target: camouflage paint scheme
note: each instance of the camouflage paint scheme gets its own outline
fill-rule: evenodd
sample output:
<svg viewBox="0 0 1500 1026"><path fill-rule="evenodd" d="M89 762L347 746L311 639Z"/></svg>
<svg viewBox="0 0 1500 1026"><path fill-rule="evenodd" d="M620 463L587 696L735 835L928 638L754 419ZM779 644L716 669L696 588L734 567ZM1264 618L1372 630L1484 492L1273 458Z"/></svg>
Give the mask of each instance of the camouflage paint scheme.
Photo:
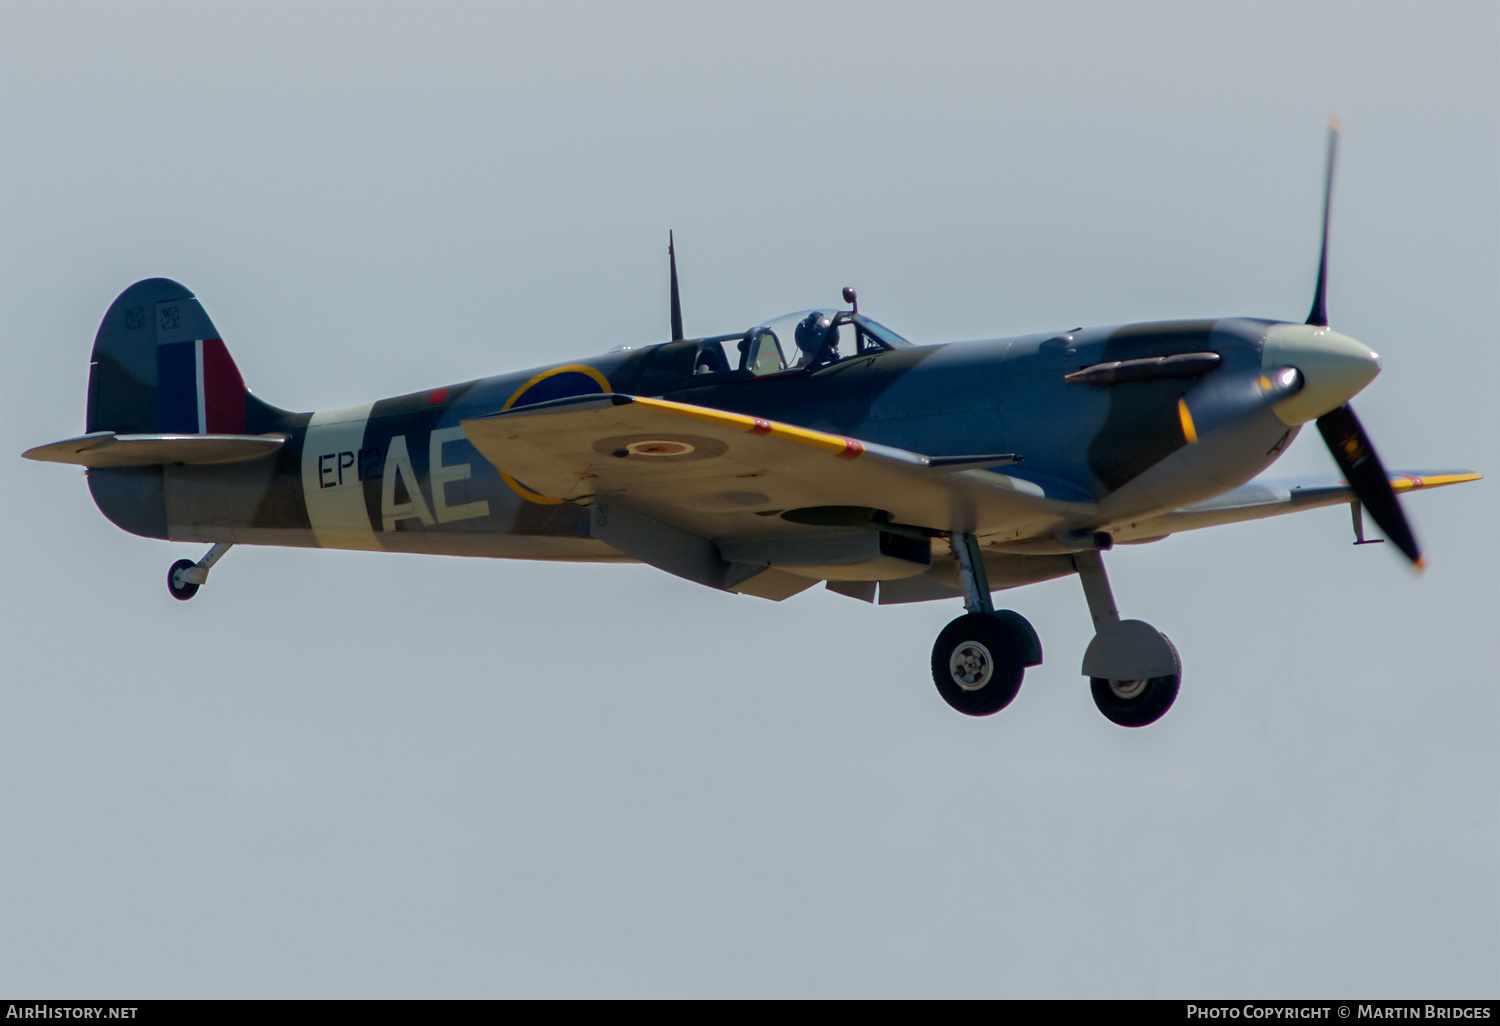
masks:
<svg viewBox="0 0 1500 1026"><path fill-rule="evenodd" d="M970 717L1005 709L1043 653L1037 632L1018 612L994 609L991 591L1077 573L1096 632L1081 661L1097 707L1113 724L1133 728L1156 722L1176 702L1183 666L1172 640L1146 622L1120 617L1101 554L1117 543L1149 542L1175 532L1349 502L1356 544L1364 544L1363 510L1418 570L1424 557L1396 493L1478 479L1472 471L1387 472L1349 403L1381 370L1376 353L1327 327L1328 227L1340 124L1329 119L1319 272L1305 324L1243 318L1148 323L922 347L859 315L854 289L842 290L852 309L789 314L740 333L685 340L672 235L668 239L672 341L577 362L447 386L348 408L295 415L251 397L217 330L193 295L175 282L152 278L128 288L108 310L93 347L85 436L30 449L27 458L85 465L96 504L119 527L149 537L214 544L200 561L178 560L167 573L172 597L190 600L231 545L247 543L582 561L637 560L706 586L781 601L822 581L837 594L881 604L963 597L965 612L940 632L931 655L932 679L945 703ZM1314 422L1343 477L1259 480L1306 423Z"/></svg>
<svg viewBox="0 0 1500 1026"><path fill-rule="evenodd" d="M1335 393L1286 417L1298 394L1349 388L1338 380L1311 381L1288 360L1309 332L1342 340L1328 329L1245 318L1149 323L942 345L912 345L901 340L813 368L755 376L749 369L694 373L706 353L735 351L734 342L683 340L398 396L343 410L293 414L248 395L216 329L191 292L166 278L133 284L109 308L96 339L89 385L87 431L125 436L181 435L286 436L271 455L225 461L89 467L88 482L97 506L117 526L141 536L185 542L334 547L468 556L609 562L636 558L600 540L590 492L559 501L502 472L475 446L462 425L584 395L650 397L797 427L870 447L929 457L1016 453L1019 463L959 470L958 475L1031 503L1024 516L1004 514L977 527L974 510L961 504L881 538L907 537L907 549L844 573L847 557L804 560L774 586L758 588L684 572L703 583L780 599L825 578L836 591L873 602L897 602L960 596L960 577L947 543L950 532L976 533L992 589L1010 587L1074 573L1072 553L1093 548L1097 531L1121 542L1153 540L1171 532L1352 500L1342 480L1250 483L1283 452L1302 424L1349 398ZM798 524L756 491L724 493L775 531L817 542L880 525ZM1392 475L1398 489L1477 478L1458 470ZM1353 343L1351 362L1366 361L1349 382L1355 392L1379 370L1373 354ZM1185 355L1192 373L1161 374L1159 358ZM734 535L707 538L721 552L733 550ZM834 486L818 507L846 507ZM713 439L700 439L698 457L712 457Z"/></svg>

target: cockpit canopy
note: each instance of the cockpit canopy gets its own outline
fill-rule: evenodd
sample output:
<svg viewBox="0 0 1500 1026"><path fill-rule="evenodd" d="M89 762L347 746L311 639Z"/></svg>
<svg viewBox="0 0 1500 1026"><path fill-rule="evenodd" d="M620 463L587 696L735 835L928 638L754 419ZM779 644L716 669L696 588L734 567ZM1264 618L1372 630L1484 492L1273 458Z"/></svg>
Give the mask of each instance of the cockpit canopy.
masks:
<svg viewBox="0 0 1500 1026"><path fill-rule="evenodd" d="M752 328L742 334L720 336L699 340L693 375L737 374L757 377L813 369L853 357L908 347L912 344L891 330L864 316L845 310L806 310L784 315Z"/></svg>
<svg viewBox="0 0 1500 1026"><path fill-rule="evenodd" d="M614 387L639 395L662 395L682 390L725 383L805 374L843 361L911 347L913 343L867 317L849 310L805 310L775 318L741 333L698 339L683 339L633 350L621 346L615 352L631 352L630 359L610 376Z"/></svg>

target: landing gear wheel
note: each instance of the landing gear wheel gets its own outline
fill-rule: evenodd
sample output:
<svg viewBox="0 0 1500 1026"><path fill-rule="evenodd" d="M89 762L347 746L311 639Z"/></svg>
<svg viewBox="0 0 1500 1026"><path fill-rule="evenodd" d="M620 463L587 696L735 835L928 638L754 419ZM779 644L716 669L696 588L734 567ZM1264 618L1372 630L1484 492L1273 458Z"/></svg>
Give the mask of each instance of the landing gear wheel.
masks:
<svg viewBox="0 0 1500 1026"><path fill-rule="evenodd" d="M953 620L940 634L931 653L933 678L940 695L955 710L970 716L989 716L1006 707L1016 696L1024 676L1028 637L1015 624L991 615L970 613Z"/></svg>
<svg viewBox="0 0 1500 1026"><path fill-rule="evenodd" d="M1127 727L1139 727L1151 724L1162 717L1172 706L1178 693L1181 676L1181 662L1174 645L1168 640L1177 670L1176 674L1140 680L1114 680L1098 677L1090 677L1092 695L1100 712L1113 723Z"/></svg>
<svg viewBox="0 0 1500 1026"><path fill-rule="evenodd" d="M167 582L170 594L176 599L184 601L192 598L198 592L200 585L193 583L178 583L177 578L178 572L190 569L197 565L193 560L182 559L174 562L169 571Z"/></svg>

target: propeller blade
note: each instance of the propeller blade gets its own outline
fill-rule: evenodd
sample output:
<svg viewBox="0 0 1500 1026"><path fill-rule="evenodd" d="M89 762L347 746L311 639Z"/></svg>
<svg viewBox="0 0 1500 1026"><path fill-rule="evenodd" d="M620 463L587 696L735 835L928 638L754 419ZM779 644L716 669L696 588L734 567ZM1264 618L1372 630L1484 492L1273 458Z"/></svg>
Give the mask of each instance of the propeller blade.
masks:
<svg viewBox="0 0 1500 1026"><path fill-rule="evenodd" d="M1314 301L1306 323L1310 325L1325 326L1329 324L1325 303L1327 276L1329 221L1336 152L1341 129L1340 119L1335 115L1331 115L1329 123L1322 230L1321 255Z"/></svg>
<svg viewBox="0 0 1500 1026"><path fill-rule="evenodd" d="M1318 418L1316 422L1325 442L1359 502L1369 513L1384 534L1420 569L1424 567L1422 554L1390 483L1386 472L1369 439L1350 406L1346 404Z"/></svg>
<svg viewBox="0 0 1500 1026"><path fill-rule="evenodd" d="M669 231L670 292L672 341L684 339L684 334L677 273L675 261L675 251L672 233Z"/></svg>

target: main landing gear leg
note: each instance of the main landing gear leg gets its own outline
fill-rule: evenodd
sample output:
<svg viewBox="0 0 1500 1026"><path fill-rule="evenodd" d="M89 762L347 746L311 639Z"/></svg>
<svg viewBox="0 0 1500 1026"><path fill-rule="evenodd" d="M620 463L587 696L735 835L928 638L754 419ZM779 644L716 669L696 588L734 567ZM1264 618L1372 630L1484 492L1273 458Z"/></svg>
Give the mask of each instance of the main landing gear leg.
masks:
<svg viewBox="0 0 1500 1026"><path fill-rule="evenodd" d="M991 715L1011 703L1020 688L1026 667L1040 664L1042 657L1040 642L1030 623L1014 611L993 609L984 563L974 535L954 533L949 542L959 568L967 613L948 624L938 637L932 653L932 675L942 699L959 712L974 716Z"/></svg>
<svg viewBox="0 0 1500 1026"><path fill-rule="evenodd" d="M1098 708L1112 723L1137 728L1154 722L1168 711L1177 697L1181 676L1181 664L1176 648L1166 636L1142 621L1120 619L1099 550L1075 553L1073 558L1097 633L1085 653L1081 672L1090 678L1092 695Z"/></svg>
<svg viewBox="0 0 1500 1026"><path fill-rule="evenodd" d="M214 545L201 561L195 562L185 559L177 561L170 567L167 584L172 597L184 601L192 598L206 581L210 570L220 558L232 548L232 543L219 543Z"/></svg>

